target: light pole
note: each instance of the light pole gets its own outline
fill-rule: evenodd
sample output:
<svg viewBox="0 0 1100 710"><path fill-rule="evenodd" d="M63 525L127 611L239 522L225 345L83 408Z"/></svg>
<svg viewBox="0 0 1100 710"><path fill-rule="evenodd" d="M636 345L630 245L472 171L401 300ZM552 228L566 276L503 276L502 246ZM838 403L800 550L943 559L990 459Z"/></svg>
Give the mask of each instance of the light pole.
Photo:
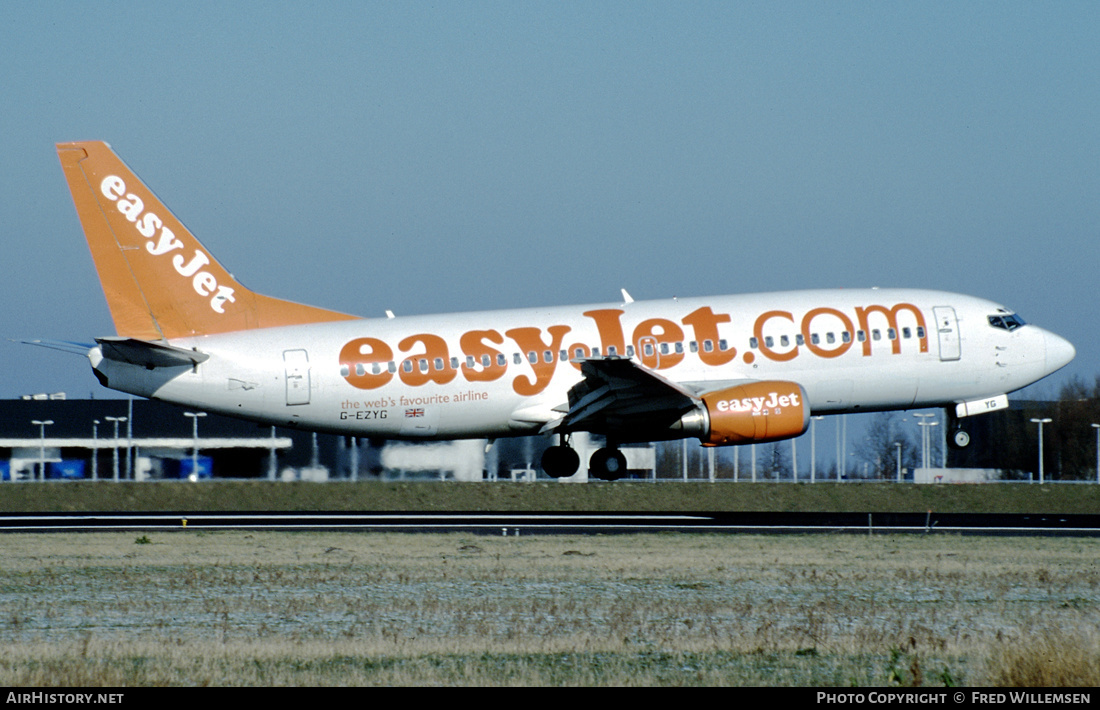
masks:
<svg viewBox="0 0 1100 710"><path fill-rule="evenodd" d="M939 426L939 422L928 422L928 417L932 417L937 416L933 413L923 414L914 411L913 416L920 418L915 425L921 427L921 468L928 469L928 458L932 453L932 433L927 431L929 426Z"/></svg>
<svg viewBox="0 0 1100 710"><path fill-rule="evenodd" d="M205 412L183 412L184 416L191 418L193 423L193 437L192 460L192 469L190 479L192 481L198 481L199 478L197 464L198 438L198 422L199 418L207 416Z"/></svg>
<svg viewBox="0 0 1100 710"><path fill-rule="evenodd" d="M51 420L32 420L32 425L39 426L40 430L40 448L39 471L40 480L45 481L45 448L44 444L45 440L45 427L55 423Z"/></svg>
<svg viewBox="0 0 1100 710"><path fill-rule="evenodd" d="M1100 484L1100 424L1092 423L1091 426L1097 430L1097 483Z"/></svg>
<svg viewBox="0 0 1100 710"><path fill-rule="evenodd" d="M127 421L127 417L115 417L107 416L103 418L107 421L113 422L114 426L113 461L113 481L118 483L119 477L119 458L118 454L119 436L119 423Z"/></svg>
<svg viewBox="0 0 1100 710"><path fill-rule="evenodd" d="M1043 440L1043 424L1052 422L1052 418L1031 418L1030 421L1038 424L1038 441L1039 459L1038 463L1039 479L1040 484L1044 484L1044 463Z"/></svg>
<svg viewBox="0 0 1100 710"><path fill-rule="evenodd" d="M811 416L811 483L814 483L816 478L816 431L815 427L816 421L824 419L824 416Z"/></svg>
<svg viewBox="0 0 1100 710"><path fill-rule="evenodd" d="M922 468L928 469L928 460L930 444L930 434L927 427L937 425L939 422L928 422L926 418L935 416L935 413L914 413L914 416L920 418L918 424L921 428L922 462Z"/></svg>
<svg viewBox="0 0 1100 710"><path fill-rule="evenodd" d="M844 454L847 445L846 430L846 415L842 414L837 420L837 462L836 479L839 483L842 479L842 472L846 472L846 461ZM843 440L843 449L842 446L842 438Z"/></svg>
<svg viewBox="0 0 1100 710"><path fill-rule="evenodd" d="M97 419L93 421L93 442L91 462L91 467L92 473L91 477L93 481L98 480L97 472L98 446L98 424L101 422Z"/></svg>
<svg viewBox="0 0 1100 710"><path fill-rule="evenodd" d="M895 446L897 447L897 483L902 483L902 454L901 456L902 444L899 442L895 442Z"/></svg>

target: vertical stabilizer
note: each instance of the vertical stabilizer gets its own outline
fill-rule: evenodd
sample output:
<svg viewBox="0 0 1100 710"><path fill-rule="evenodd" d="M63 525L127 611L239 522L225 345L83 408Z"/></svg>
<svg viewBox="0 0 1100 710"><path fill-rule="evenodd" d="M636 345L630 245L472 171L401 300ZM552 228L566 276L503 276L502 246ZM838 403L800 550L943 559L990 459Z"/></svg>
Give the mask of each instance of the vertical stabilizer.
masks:
<svg viewBox="0 0 1100 710"><path fill-rule="evenodd" d="M105 142L58 143L57 150L118 334L145 340L164 340L195 335L223 333L250 329L354 319L354 316L259 295L240 285L117 156Z"/></svg>

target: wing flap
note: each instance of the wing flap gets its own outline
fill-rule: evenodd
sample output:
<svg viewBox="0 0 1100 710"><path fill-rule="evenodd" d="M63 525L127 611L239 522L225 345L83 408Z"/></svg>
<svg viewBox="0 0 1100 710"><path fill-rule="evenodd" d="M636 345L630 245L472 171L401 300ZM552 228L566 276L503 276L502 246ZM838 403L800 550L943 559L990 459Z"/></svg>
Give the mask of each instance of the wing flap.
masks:
<svg viewBox="0 0 1100 710"><path fill-rule="evenodd" d="M569 410L558 420L548 425L544 430L561 429L568 431L582 430L605 434L620 441L645 440L641 438L666 430L698 404L699 400L693 392L626 358L609 356L579 360L584 379L569 390Z"/></svg>

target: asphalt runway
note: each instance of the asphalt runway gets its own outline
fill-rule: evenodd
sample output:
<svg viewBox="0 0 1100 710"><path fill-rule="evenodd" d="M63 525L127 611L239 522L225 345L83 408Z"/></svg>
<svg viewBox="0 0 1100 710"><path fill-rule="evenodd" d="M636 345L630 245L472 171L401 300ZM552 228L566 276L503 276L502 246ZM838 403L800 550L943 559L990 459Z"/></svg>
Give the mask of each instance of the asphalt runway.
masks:
<svg viewBox="0 0 1100 710"><path fill-rule="evenodd" d="M1057 515L949 513L779 513L757 512L717 513L542 513L429 512L373 513L361 512L308 512L191 513L183 511L148 513L12 513L0 515L0 532L102 531L239 530L328 530L410 532L461 532L491 535L663 533L827 533L868 534L881 533L1100 536L1100 515L1087 514Z"/></svg>

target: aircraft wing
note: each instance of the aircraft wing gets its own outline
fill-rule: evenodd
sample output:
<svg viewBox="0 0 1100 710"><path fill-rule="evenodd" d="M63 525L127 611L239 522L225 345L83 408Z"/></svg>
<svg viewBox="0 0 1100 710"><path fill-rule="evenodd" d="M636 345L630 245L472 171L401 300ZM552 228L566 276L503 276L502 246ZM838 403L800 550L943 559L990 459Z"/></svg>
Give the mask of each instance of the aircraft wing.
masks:
<svg viewBox="0 0 1100 710"><path fill-rule="evenodd" d="M630 359L610 356L581 359L581 371L584 379L572 387L568 394L568 408L563 417L545 427L544 432L562 428L566 431L584 430L608 435L621 442L643 440L654 431L666 431L686 413L698 406L699 400L694 392L664 378Z"/></svg>

